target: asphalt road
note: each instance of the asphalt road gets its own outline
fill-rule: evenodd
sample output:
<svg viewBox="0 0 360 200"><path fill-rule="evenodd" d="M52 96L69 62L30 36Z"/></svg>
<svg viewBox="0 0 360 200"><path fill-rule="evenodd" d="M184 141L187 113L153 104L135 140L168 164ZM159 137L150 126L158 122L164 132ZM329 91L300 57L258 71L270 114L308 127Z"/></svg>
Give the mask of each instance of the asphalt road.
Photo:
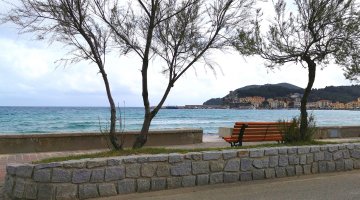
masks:
<svg viewBox="0 0 360 200"><path fill-rule="evenodd" d="M255 200L297 200L303 199L310 200L314 199L319 200L356 200L360 199L360 170L356 170L351 172L329 173L325 174L296 177L257 181L243 183L223 184L205 186L190 188L185 188L170 190L125 195L107 198L99 198L99 200L116 200L114 199L129 200L230 200L234 199Z"/></svg>

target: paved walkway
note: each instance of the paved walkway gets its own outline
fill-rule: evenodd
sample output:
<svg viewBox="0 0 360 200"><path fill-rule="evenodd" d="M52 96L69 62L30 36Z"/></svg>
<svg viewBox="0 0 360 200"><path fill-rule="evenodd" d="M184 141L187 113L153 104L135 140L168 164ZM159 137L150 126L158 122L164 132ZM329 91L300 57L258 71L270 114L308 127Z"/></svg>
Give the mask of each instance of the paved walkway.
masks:
<svg viewBox="0 0 360 200"><path fill-rule="evenodd" d="M98 198L97 200L116 200L120 199L125 200L212 200L225 199L229 200L233 199L240 200L305 200L356 200L360 199L360 192L359 188L360 182L360 169L349 172L328 173L294 177L271 179L256 181L231 183L192 187L193 188L182 188L169 190L165 190L153 192L139 193L102 198Z"/></svg>

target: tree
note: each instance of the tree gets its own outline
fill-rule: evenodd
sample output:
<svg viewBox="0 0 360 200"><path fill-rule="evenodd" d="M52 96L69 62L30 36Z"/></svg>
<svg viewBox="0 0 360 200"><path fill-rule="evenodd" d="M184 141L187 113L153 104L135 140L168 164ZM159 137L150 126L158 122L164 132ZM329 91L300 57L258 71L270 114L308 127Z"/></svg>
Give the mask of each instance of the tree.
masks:
<svg viewBox="0 0 360 200"><path fill-rule="evenodd" d="M252 37L248 38L246 32L239 32L239 41L235 42L235 46L237 46L239 51L245 54L257 54L268 61L267 67L272 68L283 65L290 62L299 63L304 67L308 69L308 82L301 100L300 131L301 139L305 140L308 127L308 116L306 106L311 89L315 80L317 66L326 67L331 61L344 68L345 73L345 77L352 80L356 80L360 71L359 64L360 58L359 49L360 23L358 10L354 0L294 0L296 9L289 13L286 9L286 4L284 0L278 0L274 5L276 16L265 36L261 35L260 24L260 20L255 20L255 28L253 32Z"/></svg>
<svg viewBox="0 0 360 200"><path fill-rule="evenodd" d="M120 144L116 136L116 107L112 96L108 79L105 69L105 60L109 45L110 31L107 26L103 26L99 20L95 18L92 0L22 0L15 4L9 3L13 7L6 15L2 16L2 22L11 22L17 25L20 29L19 33L33 33L37 34L37 39L40 40L48 39L51 43L55 41L63 44L72 49L68 52L72 57L61 59L65 65L75 63L82 61L89 61L96 64L103 79L105 86L107 97L110 107L110 127L109 134L111 143L114 149L118 150L122 148L122 143Z"/></svg>
<svg viewBox="0 0 360 200"><path fill-rule="evenodd" d="M117 41L128 49L133 51L141 58L142 62L141 72L142 78L142 94L145 112L143 125L141 131L132 148L141 148L146 142L149 129L152 120L160 110L176 81L187 71L197 63L201 61L214 70L213 66L208 57L209 50L223 50L230 46L232 38L236 35L236 28L242 29L247 25L251 15L251 7L255 1L251 0L158 0L146 1L138 0L140 11L131 7L124 8L114 4L112 5L106 4L104 0L96 0L99 10L104 10L105 7L111 9L112 13L109 17L103 11L99 16L104 19L112 30ZM157 58L164 61L166 67L162 70L168 79L166 84L166 88L161 99L155 107L151 110L149 101L148 82L148 70L150 66L150 61Z"/></svg>

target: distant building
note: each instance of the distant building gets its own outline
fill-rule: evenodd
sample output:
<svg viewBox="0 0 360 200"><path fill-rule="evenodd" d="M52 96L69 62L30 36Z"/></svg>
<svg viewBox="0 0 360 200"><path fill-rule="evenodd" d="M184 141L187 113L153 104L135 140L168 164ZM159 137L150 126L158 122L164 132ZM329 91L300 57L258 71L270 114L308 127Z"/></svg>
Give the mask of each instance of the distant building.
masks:
<svg viewBox="0 0 360 200"><path fill-rule="evenodd" d="M327 100L320 100L316 102L317 106L317 108L324 109L325 108L329 108L331 104L331 101Z"/></svg>

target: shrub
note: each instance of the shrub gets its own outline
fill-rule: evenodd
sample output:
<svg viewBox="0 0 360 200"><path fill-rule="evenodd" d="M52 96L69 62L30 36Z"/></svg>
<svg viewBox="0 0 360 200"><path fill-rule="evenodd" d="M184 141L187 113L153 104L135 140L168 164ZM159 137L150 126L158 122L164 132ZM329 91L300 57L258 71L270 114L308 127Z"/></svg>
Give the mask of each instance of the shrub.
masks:
<svg viewBox="0 0 360 200"><path fill-rule="evenodd" d="M291 121L291 125L289 126L285 125L286 121L284 120L280 120L280 131L282 132L283 138L282 142L285 143L290 143L307 142L312 141L313 135L316 133L317 129L315 119L313 115L311 114L308 118L308 128L303 138L301 137L300 132L300 118L298 117L294 117Z"/></svg>

